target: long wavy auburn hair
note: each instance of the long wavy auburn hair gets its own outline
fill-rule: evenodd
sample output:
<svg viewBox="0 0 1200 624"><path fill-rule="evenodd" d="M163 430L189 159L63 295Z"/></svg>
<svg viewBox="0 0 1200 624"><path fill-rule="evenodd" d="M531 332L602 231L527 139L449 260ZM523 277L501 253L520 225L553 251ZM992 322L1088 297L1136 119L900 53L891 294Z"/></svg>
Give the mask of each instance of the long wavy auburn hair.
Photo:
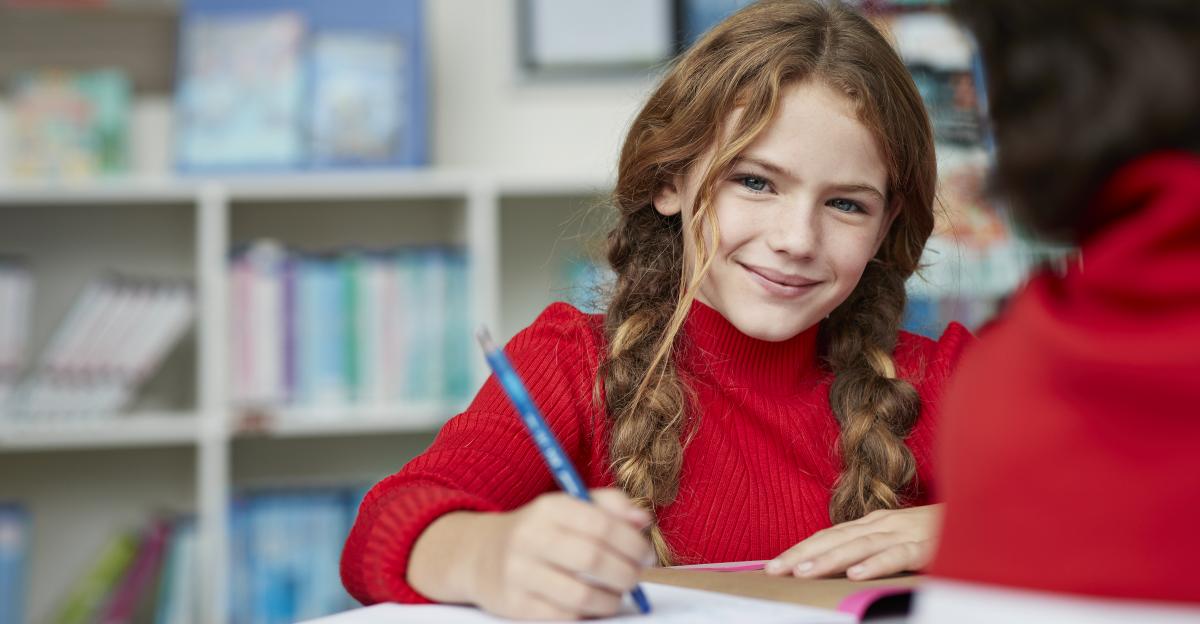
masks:
<svg viewBox="0 0 1200 624"><path fill-rule="evenodd" d="M604 327L608 347L597 380L597 399L603 398L611 422L610 459L615 482L638 504L653 513L672 502L677 494L686 435L689 392L674 367L681 328L713 256L705 240L716 240L717 224L710 208L714 190L733 162L769 125L787 88L801 81L819 81L852 101L860 121L874 136L889 172L888 207L897 214L876 256L870 261L853 293L821 324L820 343L825 364L834 375L829 400L840 426L841 469L828 510L834 523L856 518L874 510L901 507L914 484L914 458L903 442L918 416L921 402L912 384L897 377L892 356L905 303L905 281L915 270L932 228L936 170L931 128L918 91L896 52L872 24L849 8L805 0L762 0L735 13L696 43L670 69L631 125L622 149L613 200L620 218L607 237L607 257L616 275ZM654 193L678 175L688 172L711 147L714 155L702 177L690 220L685 223L681 215L663 216L653 206ZM656 521L649 532L661 564L671 564L675 558ZM697 257L684 259L684 237L690 238ZM733 127L725 128L733 110L741 109Z"/></svg>

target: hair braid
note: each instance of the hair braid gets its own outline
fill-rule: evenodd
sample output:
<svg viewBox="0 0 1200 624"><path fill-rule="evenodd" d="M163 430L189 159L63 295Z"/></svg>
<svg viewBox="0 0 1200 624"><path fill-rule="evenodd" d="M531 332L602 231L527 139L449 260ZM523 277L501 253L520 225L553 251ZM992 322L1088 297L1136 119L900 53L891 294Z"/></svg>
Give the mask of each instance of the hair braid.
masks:
<svg viewBox="0 0 1200 624"><path fill-rule="evenodd" d="M841 426L840 440L843 468L830 501L830 516L834 523L855 519L875 510L896 508L903 505L915 473L915 461L904 441L914 425L920 410L920 400L914 386L897 376L892 355L905 303L904 274L874 261L868 265L854 294L830 316L823 327L827 361L836 376L830 390L830 404Z"/></svg>

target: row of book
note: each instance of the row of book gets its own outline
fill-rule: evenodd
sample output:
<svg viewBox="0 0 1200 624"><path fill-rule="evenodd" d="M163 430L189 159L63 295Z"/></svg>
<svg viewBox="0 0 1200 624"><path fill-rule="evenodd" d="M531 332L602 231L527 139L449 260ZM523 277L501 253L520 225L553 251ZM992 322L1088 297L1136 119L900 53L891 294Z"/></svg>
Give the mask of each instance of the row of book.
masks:
<svg viewBox="0 0 1200 624"><path fill-rule="evenodd" d="M341 612L356 605L342 587L339 574L340 554L365 489L357 486L292 489L241 493L234 499L229 520L231 544L228 623L235 624L284 624ZM194 624L200 622L200 566L195 518L189 515L159 514L140 527L117 533L106 543L70 586L48 620L54 624L153 622L157 624ZM0 624L19 624L26 620L22 609L29 544L29 518L19 507L0 505L0 580Z"/></svg>
<svg viewBox="0 0 1200 624"><path fill-rule="evenodd" d="M314 406L357 404L382 405L457 402L471 393L473 354L470 349L467 270L465 253L451 247L414 247L382 252L350 252L328 255L309 255L288 250L274 242L260 240L234 255L230 267L231 390L236 404Z"/></svg>
<svg viewBox="0 0 1200 624"><path fill-rule="evenodd" d="M3 407L8 416L16 418L47 418L92 416L116 413L126 408L136 396L138 390L192 326L195 310L193 288L189 282L141 278L112 274L92 281L79 296L36 363L15 386Z"/></svg>
<svg viewBox="0 0 1200 624"><path fill-rule="evenodd" d="M422 0L396 0L381 7L372 0L344 0L335 8L321 0L186 0L180 9L178 79L175 95L175 158L182 171L367 166L418 166L428 164ZM128 173L132 159L130 134L133 97L130 76L118 69L79 71L32 67L16 74L8 93L13 113L7 153L12 154L9 173L18 178L75 179Z"/></svg>
<svg viewBox="0 0 1200 624"><path fill-rule="evenodd" d="M230 536L232 547L229 621L233 624L286 624L343 611L357 605L341 585L339 570L340 555L358 506L365 492L363 487L346 487L252 492L241 495L233 503Z"/></svg>
<svg viewBox="0 0 1200 624"><path fill-rule="evenodd" d="M30 521L27 511L19 505L0 502L0 624L21 624L26 621L25 610L25 600L30 542Z"/></svg>
<svg viewBox="0 0 1200 624"><path fill-rule="evenodd" d="M285 3L269 0L186 0L181 16L180 71L176 94L178 164L184 171L241 168L291 168L368 165L426 165L425 79L422 5L420 0L398 0L382 6L370 0L344 0L336 9L321 0L299 0Z"/></svg>
<svg viewBox="0 0 1200 624"><path fill-rule="evenodd" d="M0 407L4 404L25 364L30 323L33 292L33 284L28 266L18 259L0 259Z"/></svg>

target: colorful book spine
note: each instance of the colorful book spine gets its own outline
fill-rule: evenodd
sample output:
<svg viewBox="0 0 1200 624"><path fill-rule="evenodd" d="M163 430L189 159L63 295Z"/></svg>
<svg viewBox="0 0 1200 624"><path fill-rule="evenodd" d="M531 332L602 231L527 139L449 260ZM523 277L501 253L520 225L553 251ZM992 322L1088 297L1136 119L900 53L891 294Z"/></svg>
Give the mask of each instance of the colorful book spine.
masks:
<svg viewBox="0 0 1200 624"><path fill-rule="evenodd" d="M444 247L416 247L384 252L351 251L341 254L305 255L286 252L269 263L245 261L258 247L257 243L230 259L232 309L239 316L232 321L230 357L236 403L310 406L426 404L462 400L471 390L470 310L467 260L461 251ZM260 287L237 287L243 282Z"/></svg>
<svg viewBox="0 0 1200 624"><path fill-rule="evenodd" d="M176 521L168 542L166 559L157 590L157 603L154 618L155 624L193 624L199 621L199 606L197 590L198 579L197 568L197 539L195 519L187 516Z"/></svg>
<svg viewBox="0 0 1200 624"><path fill-rule="evenodd" d="M145 594L151 591L152 586L159 573L162 560L171 529L171 524L167 519L160 519L153 520L145 532L135 558L128 572L116 588L103 613L97 621L101 624L120 624L131 621L140 602Z"/></svg>
<svg viewBox="0 0 1200 624"><path fill-rule="evenodd" d="M55 624L88 624L101 615L101 611L106 601L123 577L136 557L140 541L135 532L127 532L114 537L106 546L100 556L86 574L78 580L67 594L67 598L51 620Z"/></svg>
<svg viewBox="0 0 1200 624"><path fill-rule="evenodd" d="M28 513L23 507L13 504L0 504L0 624L21 624L26 621L25 612L25 605L28 571L29 552L31 541L30 519Z"/></svg>

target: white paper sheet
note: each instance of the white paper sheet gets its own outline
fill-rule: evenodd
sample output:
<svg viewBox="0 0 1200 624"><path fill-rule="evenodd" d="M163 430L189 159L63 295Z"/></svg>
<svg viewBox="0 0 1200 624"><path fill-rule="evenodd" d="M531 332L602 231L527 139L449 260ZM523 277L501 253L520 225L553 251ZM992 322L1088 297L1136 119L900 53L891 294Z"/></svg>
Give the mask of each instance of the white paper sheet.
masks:
<svg viewBox="0 0 1200 624"><path fill-rule="evenodd" d="M840 612L778 602L751 599L712 592L651 583L642 583L653 609L650 615L637 614L627 597L626 613L619 616L597 621L634 624L653 622L660 623L697 624L739 622L758 624L849 624L855 622L854 616ZM471 624L505 622L509 621L489 615L475 608L439 605L400 605L391 603L376 605L310 621L306 624L391 624L416 622L438 624Z"/></svg>

